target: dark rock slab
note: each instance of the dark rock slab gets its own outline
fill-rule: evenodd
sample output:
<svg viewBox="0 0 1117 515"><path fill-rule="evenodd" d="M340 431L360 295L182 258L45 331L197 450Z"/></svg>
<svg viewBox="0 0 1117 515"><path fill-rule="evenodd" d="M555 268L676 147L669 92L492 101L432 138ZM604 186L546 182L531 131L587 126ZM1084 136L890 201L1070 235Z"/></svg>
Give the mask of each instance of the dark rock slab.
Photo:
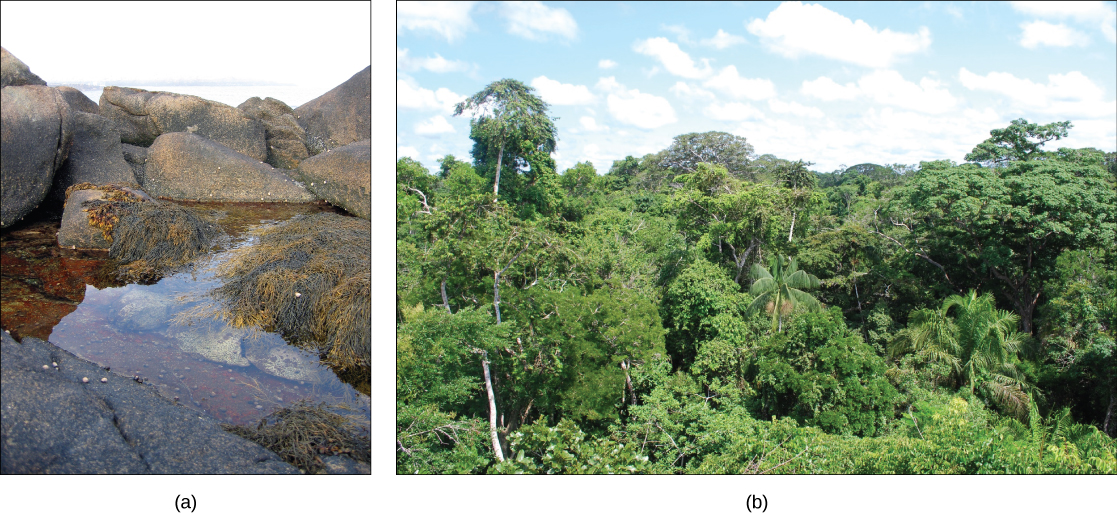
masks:
<svg viewBox="0 0 1117 515"><path fill-rule="evenodd" d="M295 169L301 160L305 159L309 156L305 143L305 131L298 125L293 109L281 101L270 97L263 99L254 96L237 107L247 115L262 122L265 127L265 134L268 157L266 162L276 168L289 169Z"/></svg>
<svg viewBox="0 0 1117 515"><path fill-rule="evenodd" d="M0 134L0 227L7 228L28 214L44 200L51 186L55 173L67 158L72 140L72 110L57 89L38 85L4 87L0 92L2 127Z"/></svg>
<svg viewBox="0 0 1117 515"><path fill-rule="evenodd" d="M121 147L124 159L132 169L134 178L136 182L142 184L144 177L144 168L147 158L148 149L144 147L123 143L122 142Z"/></svg>
<svg viewBox="0 0 1117 515"><path fill-rule="evenodd" d="M104 89L100 99L100 114L114 121L120 130L122 142L146 147L151 145L162 134L177 132L193 133L222 144L242 154L260 161L267 159L264 125L231 106L190 95L162 92L152 92L140 89L110 86Z"/></svg>
<svg viewBox="0 0 1117 515"><path fill-rule="evenodd" d="M20 474L35 473L110 474L134 473L177 474L267 474L298 473L296 468L284 462L273 452L221 429L218 422L160 397L154 388L105 370L47 342L28 336L18 343L5 331L0 331L0 416L0 472Z"/></svg>
<svg viewBox="0 0 1117 515"><path fill-rule="evenodd" d="M371 140L367 139L316 155L301 162L295 175L316 196L356 216L369 220L371 216Z"/></svg>
<svg viewBox="0 0 1117 515"><path fill-rule="evenodd" d="M0 46L0 88L11 86L34 85L48 85L45 81L35 74L30 71L28 66L5 49Z"/></svg>
<svg viewBox="0 0 1117 515"><path fill-rule="evenodd" d="M99 105L81 91L75 88L67 86L58 86L54 88L60 93L70 106L74 110L96 115L99 114Z"/></svg>
<svg viewBox="0 0 1117 515"><path fill-rule="evenodd" d="M80 111L73 114L73 141L68 158L55 175L50 195L51 201L60 206L64 203L66 188L76 183L87 182L97 185L116 183L137 183L132 167L125 160L120 141L120 136L113 123L108 118Z"/></svg>
<svg viewBox="0 0 1117 515"><path fill-rule="evenodd" d="M182 133L162 134L149 149L142 186L152 196L177 200L251 202L312 202L317 198L295 181L269 165L245 156L221 144L194 134Z"/></svg>
<svg viewBox="0 0 1117 515"><path fill-rule="evenodd" d="M370 138L371 131L371 65L345 82L319 97L295 109L295 114L300 126L306 130L306 141L309 154L313 156L325 151Z"/></svg>

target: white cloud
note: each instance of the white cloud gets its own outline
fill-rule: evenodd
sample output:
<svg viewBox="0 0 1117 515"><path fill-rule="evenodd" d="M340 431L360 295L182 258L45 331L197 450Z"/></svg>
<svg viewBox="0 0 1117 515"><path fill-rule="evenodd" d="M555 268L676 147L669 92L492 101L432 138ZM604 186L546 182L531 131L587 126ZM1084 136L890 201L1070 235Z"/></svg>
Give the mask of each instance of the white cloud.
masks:
<svg viewBox="0 0 1117 515"><path fill-rule="evenodd" d="M773 98L768 100L768 106L774 113L787 114L811 118L823 118L825 114L819 109L812 106L805 106L794 101L786 102Z"/></svg>
<svg viewBox="0 0 1117 515"><path fill-rule="evenodd" d="M531 86L537 90L544 101L556 105L583 105L593 103L597 98L583 85L565 84L555 80L550 79L545 76L541 76L531 80Z"/></svg>
<svg viewBox="0 0 1117 515"><path fill-rule="evenodd" d="M452 133L456 132L454 128L449 123L446 118L440 115L436 115L428 120L419 123L415 125L415 133L422 135L434 135L446 133Z"/></svg>
<svg viewBox="0 0 1117 515"><path fill-rule="evenodd" d="M1056 74L1048 75L1048 82L1044 84L1037 84L1028 79L1018 78L1009 73L999 72L991 72L984 76L975 74L962 67L959 72L959 80L967 89L988 91L1001 94L1015 101L1018 109L1029 109L1041 113L1063 117L1108 118L1111 122L1117 111L1117 101L1106 101L1104 89L1098 86L1081 72L1073 71L1066 74Z"/></svg>
<svg viewBox="0 0 1117 515"><path fill-rule="evenodd" d="M710 104L704 109L703 114L708 117L716 120L727 121L762 120L765 118L764 114L758 109L749 104L745 103L732 102L721 104L715 102Z"/></svg>
<svg viewBox="0 0 1117 515"><path fill-rule="evenodd" d="M917 33L894 32L889 29L877 30L862 20L852 21L848 18L816 4L804 5L797 1L783 3L769 14L766 20L754 19L747 26L748 31L757 36L773 51L786 57L795 58L805 54L814 54L867 67L882 68L888 67L901 56L921 51L927 48L931 42L930 30L922 26Z"/></svg>
<svg viewBox="0 0 1117 515"><path fill-rule="evenodd" d="M1056 25L1043 21L1033 21L1035 22L1019 24L1023 31L1020 42L1024 48L1034 49L1040 45L1061 47L1078 46L1087 46L1090 39L1083 33L1068 27L1061 23Z"/></svg>
<svg viewBox="0 0 1117 515"><path fill-rule="evenodd" d="M617 66L617 63L611 60L607 59L603 59L599 61L598 66L601 69L610 69Z"/></svg>
<svg viewBox="0 0 1117 515"><path fill-rule="evenodd" d="M397 30L404 29L426 31L432 31L446 38L449 43L464 36L466 31L475 27L469 13L476 2L438 1L429 2L396 2Z"/></svg>
<svg viewBox="0 0 1117 515"><path fill-rule="evenodd" d="M531 40L540 41L545 40L550 33L569 39L574 39L577 35L577 24L570 12L562 8L550 8L537 1L516 2L505 2L498 4L505 8L500 14L508 20L508 33Z"/></svg>
<svg viewBox="0 0 1117 515"><path fill-rule="evenodd" d="M593 132L602 132L608 130L607 126L598 125L593 117L589 116L582 116L579 121L581 125L586 131Z"/></svg>
<svg viewBox="0 0 1117 515"><path fill-rule="evenodd" d="M652 129L665 125L676 122L677 118L674 109L665 98L641 92L637 89L628 90L612 77L599 79L597 87L609 92L606 101L609 113L619 122L645 129Z"/></svg>
<svg viewBox="0 0 1117 515"><path fill-rule="evenodd" d="M828 77L823 76L813 81L804 81L800 91L804 94L826 101L841 100L851 100L859 94L859 90L855 84L849 83L843 86L838 84Z"/></svg>
<svg viewBox="0 0 1117 515"><path fill-rule="evenodd" d="M420 153L416 148L408 146L397 146L397 159L404 157L409 157L418 161L420 158Z"/></svg>
<svg viewBox="0 0 1117 515"><path fill-rule="evenodd" d="M716 75L707 80L703 84L708 87L722 92L735 98L746 98L752 100L762 100L776 96L774 84L769 79L750 79L740 77L735 65L729 65Z"/></svg>
<svg viewBox="0 0 1117 515"><path fill-rule="evenodd" d="M860 92L872 98L878 103L896 106L911 110L929 113L943 113L953 110L957 105L957 100L937 81L923 77L918 84L906 80L897 72L893 70L881 70L869 74L861 78L858 82Z"/></svg>
<svg viewBox="0 0 1117 515"><path fill-rule="evenodd" d="M712 92L698 87L693 87L684 82L680 81L668 89L673 92L677 97L686 101L701 100L713 101L716 97Z"/></svg>
<svg viewBox="0 0 1117 515"><path fill-rule="evenodd" d="M442 110L447 113L452 112L454 105L466 98L453 92L446 88L439 88L436 92L414 85L411 80L397 79L397 107L405 109L428 110Z"/></svg>
<svg viewBox="0 0 1117 515"><path fill-rule="evenodd" d="M661 28L675 34L677 39L684 44L692 45L693 41L689 37L691 31L681 24L677 25L671 25L661 24Z"/></svg>
<svg viewBox="0 0 1117 515"><path fill-rule="evenodd" d="M408 54L408 49L401 49L397 47L396 59L397 69L408 71L414 71L423 69L437 73L442 73L458 71L468 71L470 67L468 64L462 61L449 61L442 57L436 53L435 57L417 58L410 57Z"/></svg>
<svg viewBox="0 0 1117 515"><path fill-rule="evenodd" d="M1083 24L1090 25L1100 21L1100 29L1107 41L1111 43L1117 43L1117 9L1100 1L1061 1L1051 2L1041 1L1039 2L1010 2L1013 8L1018 12L1051 19L1071 19Z"/></svg>
<svg viewBox="0 0 1117 515"><path fill-rule="evenodd" d="M680 49L678 45L662 37L657 37L635 42L633 48L636 52L656 58L670 74L686 78L697 79L708 76L711 72L708 62L704 59L702 68L698 68L688 54Z"/></svg>
<svg viewBox="0 0 1117 515"><path fill-rule="evenodd" d="M938 81L924 77L917 84L906 80L895 70L878 70L862 76L857 84L849 83L843 86L824 76L812 81L804 81L801 89L802 93L825 101L842 100L848 101L861 96L866 96L880 104L897 106L905 109L928 113L946 113L958 107L958 100Z"/></svg>
<svg viewBox="0 0 1117 515"><path fill-rule="evenodd" d="M747 41L744 37L727 33L719 28L715 36L708 39L703 39L700 43L707 46L711 46L720 50L739 44L743 44Z"/></svg>

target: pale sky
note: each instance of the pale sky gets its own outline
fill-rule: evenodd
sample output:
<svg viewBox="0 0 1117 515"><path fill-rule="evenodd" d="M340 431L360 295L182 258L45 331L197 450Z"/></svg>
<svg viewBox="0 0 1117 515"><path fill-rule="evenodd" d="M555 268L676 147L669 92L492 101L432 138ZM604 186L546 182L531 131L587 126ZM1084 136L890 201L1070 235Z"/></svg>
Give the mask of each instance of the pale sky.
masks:
<svg viewBox="0 0 1117 515"><path fill-rule="evenodd" d="M2 2L0 43L48 83L80 82L85 84L125 79L133 84L172 79L259 81L320 88L323 94L370 65L371 2L186 2Z"/></svg>
<svg viewBox="0 0 1117 515"><path fill-rule="evenodd" d="M559 139L555 154L559 172L587 159L603 174L614 160L663 150L677 134L723 130L746 138L758 153L815 162L814 170L826 172L864 162L916 164L922 160L949 159L960 162L973 147L1018 117L1040 124L1070 120L1070 137L1044 148L1093 146L1109 152L1117 148L1117 20L1115 2L527 2L400 2L396 13L397 156L411 156L433 170L446 153L469 160L469 118L453 116L453 104L502 78L515 79L535 88L555 116Z"/></svg>

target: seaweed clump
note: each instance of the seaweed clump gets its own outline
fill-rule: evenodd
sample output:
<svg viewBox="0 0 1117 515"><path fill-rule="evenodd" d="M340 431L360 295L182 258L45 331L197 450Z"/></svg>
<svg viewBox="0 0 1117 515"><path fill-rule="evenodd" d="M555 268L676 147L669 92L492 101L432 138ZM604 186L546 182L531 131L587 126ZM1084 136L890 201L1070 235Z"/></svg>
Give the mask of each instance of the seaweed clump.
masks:
<svg viewBox="0 0 1117 515"><path fill-rule="evenodd" d="M257 443L274 452L287 462L312 474L325 470L325 465L319 455L347 455L355 460L366 463L371 462L371 446L367 428L363 428L350 419L326 409L345 409L335 406L326 406L324 402L313 406L303 399L288 407L277 409L263 419L254 427L222 424L224 430Z"/></svg>
<svg viewBox="0 0 1117 515"><path fill-rule="evenodd" d="M173 270L188 264L207 252L223 232L218 225L206 221L183 207L167 202L137 202L139 203L118 204L119 220L115 222L109 256L118 263L117 276L126 281L152 281Z"/></svg>
<svg viewBox="0 0 1117 515"><path fill-rule="evenodd" d="M97 185L87 182L82 182L69 186L65 192L65 199L68 201L72 192L82 190L96 190L102 192L103 198L84 202L81 210L88 212L88 222L90 226L101 230L105 241L113 242L113 230L122 213L122 207L126 204L143 202L143 198L124 186L115 184Z"/></svg>
<svg viewBox="0 0 1117 515"><path fill-rule="evenodd" d="M317 350L325 363L339 372L368 369L371 359L371 224L367 220L330 213L321 213L311 216L298 216L282 224L255 229L258 243L234 249L230 258L217 266L217 275L224 283L210 294L218 301L216 316L237 327L257 327L280 334L296 345Z"/></svg>

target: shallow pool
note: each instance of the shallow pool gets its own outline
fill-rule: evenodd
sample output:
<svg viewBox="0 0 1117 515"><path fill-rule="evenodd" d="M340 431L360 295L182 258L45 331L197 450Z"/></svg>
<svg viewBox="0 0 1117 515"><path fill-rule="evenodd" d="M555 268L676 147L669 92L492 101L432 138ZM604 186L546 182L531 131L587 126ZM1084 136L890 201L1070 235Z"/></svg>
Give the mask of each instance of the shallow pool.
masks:
<svg viewBox="0 0 1117 515"><path fill-rule="evenodd" d="M303 399L348 407L355 419L370 420L367 372L364 377L343 382L333 370L319 363L317 353L291 346L279 335L261 331L231 328L222 322L184 315L220 283L207 266L223 259L224 250L253 243L245 234L255 226L284 221L296 215L336 210L325 204L265 204L261 203L207 204L179 203L220 224L232 238L192 270L171 275L149 285L120 283L108 277L107 252L59 249L54 241L58 222L37 222L5 234L2 241L3 315L0 324L18 338L35 335L126 378L154 385L162 396L224 422L242 424L255 421L275 409Z"/></svg>

